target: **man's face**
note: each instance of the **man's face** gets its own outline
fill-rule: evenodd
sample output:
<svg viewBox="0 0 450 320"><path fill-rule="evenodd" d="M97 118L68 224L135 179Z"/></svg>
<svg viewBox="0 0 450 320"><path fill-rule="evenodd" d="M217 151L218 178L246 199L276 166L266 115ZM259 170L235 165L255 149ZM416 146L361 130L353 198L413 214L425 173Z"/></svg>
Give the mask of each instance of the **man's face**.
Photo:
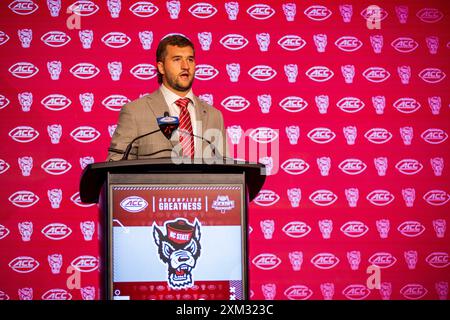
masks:
<svg viewBox="0 0 450 320"><path fill-rule="evenodd" d="M182 47L167 45L167 54L163 61L158 62L158 70L163 76L163 85L179 94L186 94L190 89L194 80L195 68L195 59L193 50L190 46Z"/></svg>

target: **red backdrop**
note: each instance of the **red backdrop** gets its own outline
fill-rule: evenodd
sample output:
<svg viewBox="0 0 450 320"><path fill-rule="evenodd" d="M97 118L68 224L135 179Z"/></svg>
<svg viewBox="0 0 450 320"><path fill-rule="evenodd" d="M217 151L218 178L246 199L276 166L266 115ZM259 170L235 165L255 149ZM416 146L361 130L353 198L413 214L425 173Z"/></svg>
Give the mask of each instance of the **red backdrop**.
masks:
<svg viewBox="0 0 450 320"><path fill-rule="evenodd" d="M158 41L168 33L181 33L191 38L196 46L197 70L194 92L211 102L223 112L231 144L244 141L269 146L268 151L237 156L272 164L273 168L259 197L250 205L250 286L253 299L448 299L450 241L445 230L449 211L448 135L449 131L449 7L446 1L264 1L240 1L233 3L182 1L178 15L168 9L178 1L63 1L58 12L58 1L1 1L0 60L1 79L0 102L2 150L0 154L0 299L96 299L99 293L97 207L82 205L77 199L78 185L83 163L104 161L121 104L157 89L154 54ZM66 286L74 269L82 270L80 289ZM110 71L112 61L121 73Z"/></svg>

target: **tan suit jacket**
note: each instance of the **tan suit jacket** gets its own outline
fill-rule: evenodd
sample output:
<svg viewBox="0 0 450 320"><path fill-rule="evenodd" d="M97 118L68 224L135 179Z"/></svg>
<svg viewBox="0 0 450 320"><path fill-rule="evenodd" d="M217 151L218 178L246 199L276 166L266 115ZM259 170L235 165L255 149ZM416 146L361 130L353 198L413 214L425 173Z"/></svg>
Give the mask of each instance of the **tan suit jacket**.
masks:
<svg viewBox="0 0 450 320"><path fill-rule="evenodd" d="M119 116L117 127L112 137L108 154L107 160L110 161L120 160L128 144L135 138L144 134L158 129L157 117L162 117L166 111L169 113L169 108L161 91L159 89L154 92L128 103L122 107ZM226 148L226 138L222 113L217 109L195 96L194 101L196 116L198 123L201 127L202 137L212 142L221 156L225 156ZM156 133L142 138L134 142L128 159L138 159L168 157L173 156L175 152L167 151L152 154L164 149L181 151L175 139L168 140L161 131ZM207 158L212 156L211 148L207 142L203 141L201 144L203 150L195 149L195 158ZM176 155L181 155L179 151Z"/></svg>

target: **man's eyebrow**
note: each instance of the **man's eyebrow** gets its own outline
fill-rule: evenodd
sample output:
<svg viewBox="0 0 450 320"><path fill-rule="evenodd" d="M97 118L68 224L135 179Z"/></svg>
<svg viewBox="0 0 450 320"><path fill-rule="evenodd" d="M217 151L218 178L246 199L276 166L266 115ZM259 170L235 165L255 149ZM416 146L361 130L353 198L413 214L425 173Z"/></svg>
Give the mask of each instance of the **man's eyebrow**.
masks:
<svg viewBox="0 0 450 320"><path fill-rule="evenodd" d="M179 55L175 55L170 58L181 58L184 56ZM195 58L195 56L194 55L191 55L187 56L187 58Z"/></svg>

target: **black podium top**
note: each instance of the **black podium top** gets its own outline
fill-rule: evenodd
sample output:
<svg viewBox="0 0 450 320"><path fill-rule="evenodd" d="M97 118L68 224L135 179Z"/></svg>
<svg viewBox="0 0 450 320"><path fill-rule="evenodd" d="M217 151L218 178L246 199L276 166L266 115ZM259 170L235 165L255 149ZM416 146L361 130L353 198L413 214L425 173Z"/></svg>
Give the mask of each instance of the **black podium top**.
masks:
<svg viewBox="0 0 450 320"><path fill-rule="evenodd" d="M249 196L249 201L253 200L261 189L265 180L265 167L263 164L232 160L231 159L223 160L194 159L192 163L185 163L175 164L171 158L162 158L158 159L128 160L102 162L90 164L84 169L80 182L80 198L83 203L97 203L101 189L108 173L114 174L127 173L208 173L212 174L217 173L241 173L245 172L245 178Z"/></svg>

